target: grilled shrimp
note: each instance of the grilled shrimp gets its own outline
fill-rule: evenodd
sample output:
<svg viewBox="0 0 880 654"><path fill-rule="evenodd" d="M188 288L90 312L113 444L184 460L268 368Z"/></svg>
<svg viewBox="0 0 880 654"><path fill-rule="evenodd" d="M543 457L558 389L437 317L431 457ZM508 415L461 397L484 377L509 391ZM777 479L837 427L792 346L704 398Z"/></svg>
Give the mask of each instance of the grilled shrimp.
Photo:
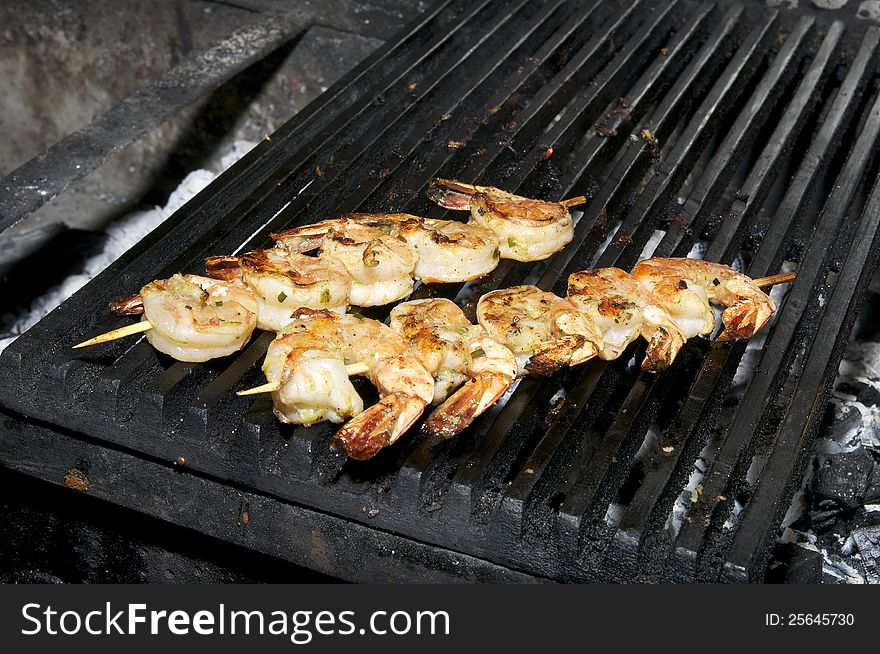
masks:
<svg viewBox="0 0 880 654"><path fill-rule="evenodd" d="M385 233L379 229L350 220L336 219L292 229L271 235L281 249L300 253L320 249L320 259L337 261L352 279L349 302L358 306L379 306L401 299L413 290L413 275L417 260L416 254L403 238Z"/></svg>
<svg viewBox="0 0 880 654"><path fill-rule="evenodd" d="M560 250L573 239L573 221L567 207L560 203L537 200L515 195L493 187L472 185L446 179L432 179L428 187L428 196L435 202L448 209L471 211L471 223L488 228L498 236L500 244L500 257L523 261L533 261L546 258Z"/></svg>
<svg viewBox="0 0 880 654"><path fill-rule="evenodd" d="M402 303L391 311L391 327L405 339L411 352L434 377L434 404L446 401L432 415L425 425L429 434L446 437L451 436L461 431L505 393L517 376L517 363L510 350L489 337L480 326L471 324L459 307L448 299L428 299Z"/></svg>
<svg viewBox="0 0 880 654"><path fill-rule="evenodd" d="M433 397L433 380L430 374L406 349L398 334L380 322L355 315L303 309L295 314L293 321L281 332L267 355L264 370L268 381L280 384L280 389L273 394L276 416L284 422L311 424L320 420L340 422L354 415L334 436L334 445L343 448L348 456L355 459L367 459L397 439L417 420ZM380 401L366 410L347 376L346 365L362 364L365 376L379 391Z"/></svg>
<svg viewBox="0 0 880 654"><path fill-rule="evenodd" d="M576 272L569 277L568 298L598 328L602 335L599 357L607 360L617 358L629 344L641 335L649 342L641 368L648 370L660 370L669 366L686 340L685 336L663 307L659 306L629 274L617 268L601 268Z"/></svg>
<svg viewBox="0 0 880 654"><path fill-rule="evenodd" d="M279 331L290 322L292 313L299 308L326 309L342 313L346 312L352 281L341 265L330 259L321 259L278 249L252 251L240 256L213 256L205 260L206 269L212 277L228 280L239 279L253 292L259 304L258 328L270 331Z"/></svg>
<svg viewBox="0 0 880 654"><path fill-rule="evenodd" d="M422 218L411 214L351 214L343 218L373 227L394 236L401 236L414 250L418 259L414 271L415 277L429 283L434 282L444 283L463 282L482 277L490 272L497 266L500 255L499 239L495 233L488 229L477 225L464 224L457 221Z"/></svg>
<svg viewBox="0 0 880 654"><path fill-rule="evenodd" d="M649 291L657 303L664 306L687 337L710 334L715 329L716 319L711 303L726 307L722 314L723 329L716 340L725 341L751 337L767 322L776 308L774 302L748 277L722 264L689 258L653 258L637 263L632 276Z"/></svg>
<svg viewBox="0 0 880 654"><path fill-rule="evenodd" d="M268 381L278 385L278 390L273 392L273 412L281 422L308 425L325 420L338 423L363 411L363 401L353 386L346 371L345 359L347 344L340 320L332 312L302 312L296 314L269 345L262 369Z"/></svg>
<svg viewBox="0 0 880 654"><path fill-rule="evenodd" d="M258 309L257 300L250 291L230 283L193 275L177 274L168 279L153 281L142 288L138 294L111 303L111 308L118 313L131 314L143 314L143 319L151 323L153 328L145 333L148 342L158 350L180 361L199 362L228 355L241 349L247 342L256 326Z"/></svg>
<svg viewBox="0 0 880 654"><path fill-rule="evenodd" d="M595 356L602 345L602 336L588 319L580 313L574 304L533 286L518 286L488 293L481 298L477 307L477 318L479 323L492 338L509 348L515 355L521 370L540 375L550 375L565 366L577 365Z"/></svg>

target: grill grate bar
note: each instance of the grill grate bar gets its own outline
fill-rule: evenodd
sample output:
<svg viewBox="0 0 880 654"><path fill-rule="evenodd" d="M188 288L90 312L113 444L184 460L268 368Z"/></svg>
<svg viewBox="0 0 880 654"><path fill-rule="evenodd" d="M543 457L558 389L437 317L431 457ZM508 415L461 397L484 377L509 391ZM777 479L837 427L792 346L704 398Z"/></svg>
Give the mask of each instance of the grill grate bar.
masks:
<svg viewBox="0 0 880 654"><path fill-rule="evenodd" d="M533 407L531 403L521 402L509 403L500 413L507 418L505 422L497 421L491 426L488 433L480 436L478 447L465 460L460 466L455 479L457 485L464 487L470 487L486 476L487 472L502 446L510 448L514 439L510 438L509 430L501 426L518 424L518 418L527 407ZM535 379L526 379L520 385L520 394L526 388L530 397L535 396L539 402L547 393L540 394L536 393L541 382ZM719 29L723 34L733 28L730 20ZM732 11L728 18L738 17L740 12ZM555 256L571 257L567 250ZM519 432L524 432L523 425L519 424ZM530 416L534 417L534 412L530 412Z"/></svg>
<svg viewBox="0 0 880 654"><path fill-rule="evenodd" d="M733 88L735 78L748 69L748 62L757 57L758 46L764 39L771 25L775 23L776 15L772 14L767 20L755 28L700 107L684 132L688 135L674 149L669 158L674 161L666 169L666 180L670 180L670 175L682 176L685 172L678 172L678 165L690 152L701 129L712 123L710 118L723 102L725 95L722 91ZM561 508L562 512L575 516L581 516L588 510L606 474L614 452L618 450L629 431L629 417L623 417L618 427L612 427L605 435L602 448L608 453L594 464L587 465L574 483ZM655 193L664 193L668 182L661 182L656 185L650 183L630 213L630 217L647 215L647 207L654 203ZM644 382L635 384L626 402L632 414L645 400L653 384ZM600 267L617 263L617 257L626 245L622 244L616 249L613 243L605 250L599 262ZM630 244L636 253L640 252L649 233L646 228L637 230L641 241ZM619 468L627 463L618 458L614 467Z"/></svg>
<svg viewBox="0 0 880 654"><path fill-rule="evenodd" d="M791 149L815 103L815 95L828 77L833 54L845 30L842 22L836 21L829 28L811 65L799 84L790 103L781 117L770 141L754 164L748 177L742 186L741 197L735 200L733 208L725 214L722 224L705 255L706 260L728 262L735 256L732 250L736 241L734 236L753 211L762 204L776 176L775 172L784 154ZM769 242L778 242L768 237ZM760 270L771 269L767 266Z"/></svg>
<svg viewBox="0 0 880 654"><path fill-rule="evenodd" d="M690 234L699 234L707 213L715 204L728 182L741 153L754 141L755 136L784 90L786 80L791 74L814 23L812 17L802 17L787 38L782 48L732 126L729 132L710 160L706 170L688 197L655 250L654 257L686 256L690 246L685 237Z"/></svg>
<svg viewBox="0 0 880 654"><path fill-rule="evenodd" d="M440 133L430 135L442 143L452 141L467 144L480 126L479 121L456 122L459 112L465 116L477 115L481 116L504 115L501 110L535 75L541 66L580 28L597 12L602 2L594 2L569 17L535 53L525 59L498 88L494 94L476 110L466 107L461 103L453 110L439 117L449 116L447 123L451 126L443 139ZM432 156L425 162L413 160L417 167L411 167L398 190L410 192L421 187L454 157L455 148L435 149ZM426 134L430 133L438 122L438 116L429 116L420 128L416 130L402 149L406 151L415 150ZM367 201L369 194L374 194L380 185L366 187L365 192L341 204L343 211L355 210ZM525 122L519 114L515 120L520 127ZM459 174L461 179L473 179L473 175ZM411 204L425 201L422 197L412 199ZM539 98L534 98L529 106L540 103ZM485 159L487 152L480 158ZM560 90L554 86L554 91Z"/></svg>
<svg viewBox="0 0 880 654"><path fill-rule="evenodd" d="M483 468L474 462L491 459L496 448L504 439L504 434L493 430L496 439L486 433L478 437L480 445L468 460L475 463L461 466L462 475L456 479L456 485L469 487L474 483L470 477L471 473L479 477ZM635 45L641 45L654 33L665 17L662 11L658 17L642 28L630 43L615 59L618 68L622 67L636 49ZM431 443L424 443L416 449L405 465L411 470L421 470L438 458ZM504 278L499 282L497 269L490 277L490 282L481 281L466 288L463 295L459 294L460 301L467 297L478 298L483 286L492 287L509 285L509 277L503 273L508 272L514 267L508 265L500 275ZM582 57L572 59L576 63L582 63L583 58L597 51L601 46L593 41L581 49ZM531 394L534 380L526 380L520 384L519 394ZM559 80L550 83L546 88L555 89L571 76L565 71L558 76ZM536 107L542 98L536 98L528 107ZM521 127L525 119L518 116L517 121ZM623 22L619 16L614 25L619 25ZM591 91L591 96L595 97L596 91ZM524 166L527 174L531 170ZM506 406L502 413L509 410ZM464 174L465 179L471 178ZM534 116L532 112L529 117Z"/></svg>
<svg viewBox="0 0 880 654"><path fill-rule="evenodd" d="M742 91L742 87L754 72L764 53L764 44L778 17L778 12L773 11L751 33L692 118L682 137L668 156L664 158L647 187L640 195L629 215L638 217L640 222L636 232L643 232L653 225L653 217L687 175L687 169L705 145L713 129L726 109ZM631 248L628 240L618 237L603 252L597 265L602 267L615 265L628 268L634 264L641 249ZM636 239L636 234L622 231L618 233Z"/></svg>
<svg viewBox="0 0 880 654"><path fill-rule="evenodd" d="M755 574L764 567L776 529L766 529L766 516L774 516L773 525L777 526L782 518L781 512L798 479L796 464L809 449L807 441L811 430L821 418L828 392L837 366L832 364L840 358L842 343L846 338L855 315L856 297L852 294L857 284L867 283L877 266L878 234L880 230L880 176L863 211L858 230L852 240L848 255L825 308L824 315L815 336L802 374L797 377L798 382L794 401L776 432L770 454L734 537L725 571L729 579L755 581Z"/></svg>
<svg viewBox="0 0 880 654"><path fill-rule="evenodd" d="M662 444L664 448L656 452L640 486L622 517L616 537L619 542L631 549L648 536L648 529L658 529L666 519L666 513L660 503L661 496L681 487L687 472L679 464L694 455L700 439L695 439L696 435L708 421L707 417L719 408L723 392L732 377L743 349L740 345L735 348L714 348L710 352L673 424L664 435ZM836 22L828 32L816 57L800 84L780 122L783 127L760 155L744 186L750 190L747 200L739 202L728 216L728 224L738 224L747 210L753 210L755 203L765 194L754 189L757 185L770 183L765 177L786 146L798 134L795 125L803 123L803 115L812 105L812 97L827 72L831 56L843 32L843 25ZM707 252L706 260L719 260L710 254L731 246L728 240L736 230L717 233ZM782 224L793 219L794 215L779 213L776 218ZM778 251L782 244L782 232L769 246ZM652 544L652 550L657 551L657 544Z"/></svg>
<svg viewBox="0 0 880 654"><path fill-rule="evenodd" d="M719 514L732 508L734 499L726 494L726 488L735 470L743 460L745 450L758 427L762 411L770 397L800 319L807 307L808 300L824 269L825 252L856 193L867 164L874 150L880 129L880 96L870 112L859 137L827 201L819 224L802 258L795 281L767 339L757 370L749 384L726 436L719 439L718 452L705 479L701 501L692 506L687 520L677 540L677 553L693 563L693 555L701 550L706 539L708 526L715 523Z"/></svg>
<svg viewBox="0 0 880 654"><path fill-rule="evenodd" d="M648 145L641 141L637 144L628 141L612 171L604 180L598 194L592 198L576 228L572 244L553 258L549 267L537 284L540 288L565 295L568 275L589 265L592 257L605 239L605 227L609 224L614 208L639 181L650 159ZM686 105L693 100L693 90L701 86L702 81L714 73L719 62L718 50L732 39L744 10L741 5L735 5L727 12L668 92L664 96L659 106L632 132L637 133L649 127L663 139L683 112ZM640 218L631 212L629 220L635 221Z"/></svg>

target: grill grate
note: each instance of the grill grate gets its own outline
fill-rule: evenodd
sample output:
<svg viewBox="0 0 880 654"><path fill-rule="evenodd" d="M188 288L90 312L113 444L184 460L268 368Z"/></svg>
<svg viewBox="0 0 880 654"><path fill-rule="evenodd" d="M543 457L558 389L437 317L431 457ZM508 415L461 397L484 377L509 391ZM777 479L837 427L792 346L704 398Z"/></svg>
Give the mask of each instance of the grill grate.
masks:
<svg viewBox="0 0 880 654"><path fill-rule="evenodd" d="M362 524L538 577L566 580L762 580L782 515L803 471L804 460L862 290L876 261L880 195L875 158L880 118L876 64L880 31L729 3L618 3L504 0L476 3L451 0L440 4L251 153L122 259L3 352L0 376L5 408L147 458L170 462L183 455L192 473L247 492L329 513L363 531ZM72 353L69 344L124 323L103 308L113 298L178 271L198 271L205 255L267 245L269 232L348 211L402 210L439 217L446 214L426 201L423 188L433 175L487 183L532 196L561 197L586 191L592 196L567 249L541 265L504 261L486 278L466 285L420 286L414 295L454 297L472 317L477 298L489 289L527 282L563 294L568 273L593 265L629 268L642 256L702 253L709 259L739 264L756 278L795 264L799 274L762 342L714 348L704 341L689 342L672 368L658 377L638 372L634 357L590 364L547 379L523 379L511 395L453 441L436 444L411 434L370 462L338 462L328 448L332 425L293 429L274 422L268 397L238 398L233 390L260 382L260 362L271 337L263 333L235 357L200 365L169 361L140 339ZM689 496L685 489L698 456L709 466L700 485ZM684 520L672 518L683 496Z"/></svg>

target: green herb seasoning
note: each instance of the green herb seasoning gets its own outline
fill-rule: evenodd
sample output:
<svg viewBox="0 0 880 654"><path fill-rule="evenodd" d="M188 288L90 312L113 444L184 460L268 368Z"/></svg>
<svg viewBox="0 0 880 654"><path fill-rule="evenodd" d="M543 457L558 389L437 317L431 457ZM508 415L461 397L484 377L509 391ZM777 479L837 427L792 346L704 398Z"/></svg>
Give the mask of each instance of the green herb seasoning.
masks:
<svg viewBox="0 0 880 654"><path fill-rule="evenodd" d="M320 302L323 304L329 303L331 298L331 295L329 289L324 289L321 293L320 298Z"/></svg>
<svg viewBox="0 0 880 654"><path fill-rule="evenodd" d="M192 311L193 307L189 305L185 305L185 308Z"/></svg>
<svg viewBox="0 0 880 654"><path fill-rule="evenodd" d="M471 352L471 357L474 359L479 358L485 356L485 351L481 348L479 348Z"/></svg>
<svg viewBox="0 0 880 654"><path fill-rule="evenodd" d="M287 298L288 297L284 291L280 292L277 298L279 303L283 303Z"/></svg>
<svg viewBox="0 0 880 654"><path fill-rule="evenodd" d="M507 240L508 245L510 248L514 248L518 247L518 244L514 238L510 237Z"/></svg>
<svg viewBox="0 0 880 654"><path fill-rule="evenodd" d="M222 301L218 301L214 303L215 307L221 307L223 306L223 302Z"/></svg>

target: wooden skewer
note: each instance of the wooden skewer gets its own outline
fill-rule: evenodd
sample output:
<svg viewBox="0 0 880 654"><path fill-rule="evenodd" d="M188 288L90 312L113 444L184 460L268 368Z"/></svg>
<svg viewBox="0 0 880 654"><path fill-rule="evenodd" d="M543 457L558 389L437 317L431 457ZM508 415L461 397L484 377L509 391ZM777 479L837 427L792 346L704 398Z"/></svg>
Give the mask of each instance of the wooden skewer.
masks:
<svg viewBox="0 0 880 654"><path fill-rule="evenodd" d="M274 392L280 389L280 383L276 382L269 382L265 384L248 389L242 390L236 392L236 396L243 396Z"/></svg>
<svg viewBox="0 0 880 654"><path fill-rule="evenodd" d="M140 322L134 323L105 333L73 346L73 348L80 348L111 341L131 335L147 331L154 327L149 321L145 320Z"/></svg>
<svg viewBox="0 0 880 654"><path fill-rule="evenodd" d="M796 272L788 272L766 277L754 279L753 281L759 288L792 281L796 278Z"/></svg>
<svg viewBox="0 0 880 654"><path fill-rule="evenodd" d="M560 205L561 204L567 207L576 206L584 204L588 201L586 196L577 196L571 198L560 201Z"/></svg>
<svg viewBox="0 0 880 654"><path fill-rule="evenodd" d="M238 391L235 394L239 396L243 396L274 392L280 389L280 383L276 382L269 382L260 386ZM346 373L350 376L366 373L369 367L366 363L357 363L346 366Z"/></svg>

